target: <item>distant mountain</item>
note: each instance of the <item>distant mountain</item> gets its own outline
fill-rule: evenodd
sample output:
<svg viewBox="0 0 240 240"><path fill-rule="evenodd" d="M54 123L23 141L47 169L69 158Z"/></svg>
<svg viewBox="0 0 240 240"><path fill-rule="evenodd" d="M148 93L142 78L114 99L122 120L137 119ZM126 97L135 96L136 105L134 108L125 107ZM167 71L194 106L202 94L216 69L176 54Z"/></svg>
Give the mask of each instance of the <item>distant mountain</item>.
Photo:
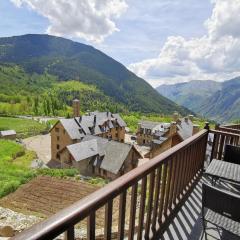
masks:
<svg viewBox="0 0 240 240"><path fill-rule="evenodd" d="M161 94L177 103L182 105L203 116L220 122L232 121L233 120L240 119L240 78L236 78L221 83L213 81L192 81L184 83L180 83L172 85L160 85L157 89Z"/></svg>
<svg viewBox="0 0 240 240"><path fill-rule="evenodd" d="M60 81L77 80L87 84L95 85L101 91L115 101L125 106L129 111L151 112L168 114L174 111L178 111L183 114L190 112L185 108L178 105L166 98L162 96L145 81L134 74L121 64L93 47L62 38L46 35L25 35L13 37L0 38L0 63L10 63L20 65L27 74L49 74L56 77Z"/></svg>
<svg viewBox="0 0 240 240"><path fill-rule="evenodd" d="M156 88L159 93L177 103L190 109L194 111L198 110L198 109L204 101L222 88L221 83L209 80L208 81L196 80L194 81L174 84L172 85L162 85Z"/></svg>
<svg viewBox="0 0 240 240"><path fill-rule="evenodd" d="M223 82L221 90L220 90L216 92L202 103L200 107L196 110L205 116L206 116L212 119L216 119L220 122L228 122L234 120L240 119L240 77L234 79Z"/></svg>

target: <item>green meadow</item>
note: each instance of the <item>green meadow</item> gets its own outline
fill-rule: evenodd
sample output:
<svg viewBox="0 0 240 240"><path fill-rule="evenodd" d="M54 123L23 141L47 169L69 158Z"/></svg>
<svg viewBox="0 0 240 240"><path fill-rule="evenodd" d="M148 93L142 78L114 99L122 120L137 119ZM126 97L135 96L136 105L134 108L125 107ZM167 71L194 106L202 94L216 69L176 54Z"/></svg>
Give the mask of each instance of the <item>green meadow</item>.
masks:
<svg viewBox="0 0 240 240"><path fill-rule="evenodd" d="M3 130L8 130L12 129L16 131L18 137L23 138L33 136L41 133L47 130L47 125L36 121L31 119L25 119L9 117L0 117L0 131Z"/></svg>
<svg viewBox="0 0 240 240"><path fill-rule="evenodd" d="M15 191L20 185L25 183L31 179L35 176L34 172L29 168L32 160L36 157L35 153L30 151L26 151L22 146L12 141L0 140L0 197L4 196L11 192Z"/></svg>

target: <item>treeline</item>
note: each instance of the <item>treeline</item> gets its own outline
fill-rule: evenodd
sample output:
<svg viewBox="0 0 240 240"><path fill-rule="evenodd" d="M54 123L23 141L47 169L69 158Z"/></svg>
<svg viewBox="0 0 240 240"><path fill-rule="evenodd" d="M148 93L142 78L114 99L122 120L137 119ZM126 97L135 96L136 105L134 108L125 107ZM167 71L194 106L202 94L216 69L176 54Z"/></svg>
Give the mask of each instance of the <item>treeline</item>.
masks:
<svg viewBox="0 0 240 240"><path fill-rule="evenodd" d="M55 77L48 74L39 75L37 74L30 75L25 73L22 69L16 66L10 66L0 65L0 82L1 86L0 93L0 114L15 115L34 115L57 116L71 116L72 112L72 100L77 97L81 103L81 110L82 112L98 110L100 111L127 112L127 107L116 102L111 98L103 94L96 86L87 84L77 81L73 81L61 82L57 81Z"/></svg>

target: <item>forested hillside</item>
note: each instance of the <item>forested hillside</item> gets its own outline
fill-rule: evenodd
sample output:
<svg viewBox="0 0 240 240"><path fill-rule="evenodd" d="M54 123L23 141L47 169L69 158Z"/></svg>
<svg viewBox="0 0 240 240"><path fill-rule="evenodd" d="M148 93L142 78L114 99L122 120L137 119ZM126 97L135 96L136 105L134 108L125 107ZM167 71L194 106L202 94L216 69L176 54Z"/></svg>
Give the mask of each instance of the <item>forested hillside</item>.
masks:
<svg viewBox="0 0 240 240"><path fill-rule="evenodd" d="M176 110L184 115L188 113L188 110L174 103L161 95L146 82L142 79L138 77L121 64L93 47L57 37L46 35L26 35L16 37L0 38L0 63L6 63L17 64L23 68L26 73L33 77L37 74L47 82L51 78L49 85L54 78L56 82L74 80L89 84L103 94L111 101L122 106L127 106L127 110L132 111L138 111L148 113L152 112L157 113L169 114Z"/></svg>
<svg viewBox="0 0 240 240"><path fill-rule="evenodd" d="M91 110L92 111L97 109L101 111L108 109L114 112L120 112L127 111L125 106L114 101L112 98L105 95L93 85L88 85L78 81L59 82L55 77L46 73L41 75L37 74L28 74L21 68L17 66L4 65L0 64L0 114L15 115L23 114L44 115L61 115L63 116L70 115L72 111L70 107L72 103L73 98L79 98L81 102L81 111Z"/></svg>

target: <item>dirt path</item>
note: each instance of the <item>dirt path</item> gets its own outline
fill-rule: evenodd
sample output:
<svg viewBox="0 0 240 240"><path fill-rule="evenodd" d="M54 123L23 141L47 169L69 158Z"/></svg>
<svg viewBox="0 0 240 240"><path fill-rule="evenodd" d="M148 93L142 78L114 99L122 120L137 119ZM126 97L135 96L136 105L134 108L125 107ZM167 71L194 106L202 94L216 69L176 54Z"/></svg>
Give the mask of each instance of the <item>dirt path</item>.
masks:
<svg viewBox="0 0 240 240"><path fill-rule="evenodd" d="M46 163L50 160L51 156L51 139L50 134L46 134L48 135L39 135L32 137L24 139L23 142L28 150L32 150L36 152L39 159Z"/></svg>

